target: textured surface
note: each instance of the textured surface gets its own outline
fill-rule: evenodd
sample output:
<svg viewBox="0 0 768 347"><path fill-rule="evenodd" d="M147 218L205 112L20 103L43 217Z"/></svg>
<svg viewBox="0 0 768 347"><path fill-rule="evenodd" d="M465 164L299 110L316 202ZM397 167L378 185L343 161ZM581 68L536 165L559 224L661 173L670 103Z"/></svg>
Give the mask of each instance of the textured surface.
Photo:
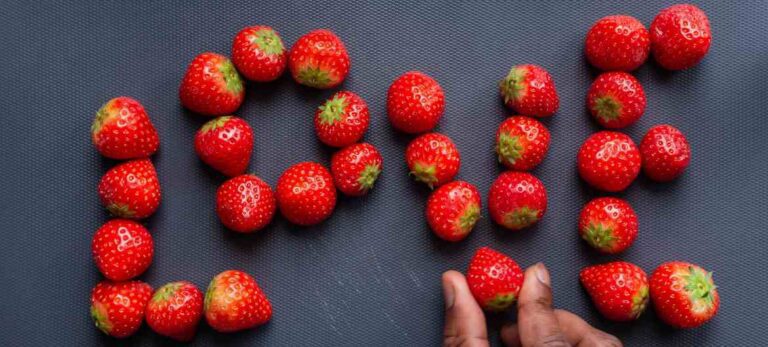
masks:
<svg viewBox="0 0 768 347"><path fill-rule="evenodd" d="M143 278L155 287L171 281L190 280L203 288L217 272L236 267L254 275L274 303L274 320L258 330L229 335L216 334L203 323L196 345L436 345L440 342L443 316L439 277L445 269L464 269L477 246L489 245L513 256L524 267L543 260L552 270L556 306L579 313L590 322L623 338L627 345L758 345L765 341L767 307L761 298L768 297L765 254L768 186L767 58L768 2L700 2L711 19L714 38L709 56L693 70L669 74L648 63L635 73L649 94L646 115L626 132L637 142L652 124L669 122L688 134L694 152L689 172L672 184L656 185L641 177L624 194L639 215L640 233L636 244L620 257L599 257L577 238L576 224L581 205L596 194L579 182L574 163L579 144L597 128L587 114L583 98L594 75L582 54L582 40L591 23L604 15L627 12L647 24L668 1L540 2L464 2L409 4L310 5L287 1L248 1L225 3L83 1L78 3L5 1L0 12L3 46L0 56L0 108L4 127L0 142L0 234L0 284L0 346L89 345L112 343L92 326L88 313L88 293L100 277L90 257L90 237L107 218L96 197L98 178L115 163L101 158L90 145L89 128L96 109L112 96L129 95L142 101L161 134L161 149L154 158L163 190L163 201L157 214L146 222L156 241L156 259ZM279 218L257 235L244 236L225 231L214 214L215 190L224 178L201 165L193 150L193 133L205 120L193 118L178 105L177 89L187 63L201 50L229 53L232 38L241 27L259 23L274 25L288 45L313 28L330 27L346 42L352 61L351 74L343 86L365 97L371 108L371 127L365 139L379 146L384 157L384 173L371 195L361 199L341 199L332 218L318 228L297 228ZM408 179L402 153L410 137L392 132L384 111L387 85L404 70L420 69L435 77L446 90L447 109L438 129L453 138L464 158L459 178L475 183L484 196L500 169L492 152L495 129L508 113L497 96L496 83L513 63L538 62L552 73L561 97L561 111L545 123L553 133L550 154L535 172L549 189L549 212L537 227L514 235L492 225L486 211L472 235L459 245L442 242L430 234L422 214L428 190ZM634 325L614 325L600 319L577 280L581 266L619 258L636 263L649 272L661 262L674 259L693 261L714 272L722 297L721 312L712 322L696 330L674 331L664 327L650 311ZM273 186L282 171L295 162L314 159L327 164L331 153L313 137L312 110L333 92L300 88L286 75L274 84L248 87L246 102L239 112L255 129L255 152L250 168ZM145 326L131 341L145 346L166 344ZM494 343L503 317L494 317L489 324Z"/></svg>

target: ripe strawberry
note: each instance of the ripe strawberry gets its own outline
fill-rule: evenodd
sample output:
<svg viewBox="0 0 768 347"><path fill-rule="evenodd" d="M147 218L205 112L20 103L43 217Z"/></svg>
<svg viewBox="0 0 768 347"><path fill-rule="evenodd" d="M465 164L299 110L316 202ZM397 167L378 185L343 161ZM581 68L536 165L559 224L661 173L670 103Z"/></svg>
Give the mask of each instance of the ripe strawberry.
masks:
<svg viewBox="0 0 768 347"><path fill-rule="evenodd" d="M342 83L348 74L350 67L350 59L344 44L339 37L329 30L321 29L312 31L299 38L290 51L288 65L293 78L297 83L307 86L320 89L329 89L337 86Z"/></svg>
<svg viewBox="0 0 768 347"><path fill-rule="evenodd" d="M154 250L152 237L145 227L135 221L123 219L114 219L109 221L97 230L92 241L92 252L95 264L101 273L107 278L113 281L125 281L140 275L149 267L152 262Z"/></svg>
<svg viewBox="0 0 768 347"><path fill-rule="evenodd" d="M553 115L559 107L559 99L553 79L545 69L537 65L529 64L513 66L508 74L500 83L500 92L506 105L519 113L526 116L545 117Z"/></svg>
<svg viewBox="0 0 768 347"><path fill-rule="evenodd" d="M590 296L597 309L605 318L615 321L629 321L637 319L645 310L648 302L649 285L645 272L639 266L623 261L617 261L584 268L580 273L580 281Z"/></svg>
<svg viewBox="0 0 768 347"><path fill-rule="evenodd" d="M503 311L511 307L516 301L524 279L522 270L514 260L505 255L487 247L483 247L477 250L470 262L467 272L467 283L475 299L483 309L491 311Z"/></svg>
<svg viewBox="0 0 768 347"><path fill-rule="evenodd" d="M387 111L390 122L394 128L402 132L414 134L430 131L435 127L443 115L445 107L445 98L443 90L436 80L421 72L415 71L409 71L398 77L389 88L387 96Z"/></svg>
<svg viewBox="0 0 768 347"><path fill-rule="evenodd" d="M331 171L336 187L344 194L350 196L361 196L366 194L374 185L382 169L382 157L380 153L373 145L366 143L359 143L344 148L333 154L331 162Z"/></svg>
<svg viewBox="0 0 768 347"><path fill-rule="evenodd" d="M229 229L243 233L249 233L257 231L265 227L272 219L276 210L276 200L270 185L254 175L245 174L233 178L223 183L217 191L216 204L216 211L222 223Z"/></svg>
<svg viewBox="0 0 768 347"><path fill-rule="evenodd" d="M242 29L234 38L232 48L232 61L239 71L246 79L259 82L267 82L275 80L284 72L287 63L286 50L280 37L276 31L268 26L257 25Z"/></svg>
<svg viewBox="0 0 768 347"><path fill-rule="evenodd" d="M254 279L245 272L234 270L229 270L216 275L211 282L205 295L204 311L207 322L215 330L221 332L233 332L252 328L270 321L272 313L272 307L267 297Z"/></svg>
<svg viewBox="0 0 768 347"><path fill-rule="evenodd" d="M201 160L216 170L230 177L240 175L246 171L253 150L253 131L249 124L243 119L232 116L224 116L213 119L202 126L195 136L195 150Z"/></svg>
<svg viewBox="0 0 768 347"><path fill-rule="evenodd" d="M663 67L670 70L680 70L689 68L699 63L708 52L711 42L711 32L709 20L704 12L696 6L689 4L677 4L662 10L654 19L650 27L653 54L656 61Z"/></svg>
<svg viewBox="0 0 768 347"><path fill-rule="evenodd" d="M662 182L670 181L676 178L682 174L688 166L690 162L690 146L684 134L674 127L670 125L658 125L649 129L640 144L640 150L643 168L645 175L655 181Z"/></svg>
<svg viewBox="0 0 768 347"><path fill-rule="evenodd" d="M122 96L110 100L99 109L92 125L91 130L93 144L102 155L114 159L128 159L148 157L155 153L160 144L158 134L143 106L137 100Z"/></svg>
<svg viewBox="0 0 768 347"><path fill-rule="evenodd" d="M547 153L550 141L550 134L546 127L540 122L532 118L523 116L514 116L508 118L501 123L496 133L496 151L499 161L509 169L523 171L531 170L542 162Z"/></svg>
<svg viewBox="0 0 768 347"><path fill-rule="evenodd" d="M607 72L598 76L590 87L587 97L587 105L593 117L598 123L604 127L613 129L626 127L634 123L643 115L646 105L646 97L642 86L638 80L630 74L625 72Z"/></svg>
<svg viewBox="0 0 768 347"><path fill-rule="evenodd" d="M591 246L602 253L614 254L622 252L632 245L637 236L638 230L638 221L637 216L629 203L621 199L610 197L601 197L592 200L585 205L581 212L579 220L579 235Z"/></svg>
<svg viewBox="0 0 768 347"><path fill-rule="evenodd" d="M289 167L279 178L277 186L277 199L280 210L283 216L292 223L304 226L309 226L321 223L331 215L335 207L336 201L336 191L331 175L325 167L320 164L312 162L302 162Z"/></svg>
<svg viewBox="0 0 768 347"><path fill-rule="evenodd" d="M590 185L597 189L610 192L618 192L624 190L632 183L639 173L641 165L640 153L631 138L623 133L608 131L602 131L594 134L585 141L578 153L578 168L580 176Z"/></svg>
<svg viewBox="0 0 768 347"><path fill-rule="evenodd" d="M646 61L650 51L650 39L649 32L641 22L635 18L627 15L614 15L600 18L588 31L585 42L585 51L588 61L596 68L606 71L631 71L636 69Z"/></svg>
<svg viewBox="0 0 768 347"><path fill-rule="evenodd" d="M92 289L90 313L96 327L109 336L123 338L133 335L140 327L144 318L145 308L152 294L152 288L146 283L139 281L117 282L101 281Z"/></svg>
<svg viewBox="0 0 768 347"><path fill-rule="evenodd" d="M159 206L161 197L161 191L155 168L151 161L147 159L138 159L119 164L108 170L106 174L102 177L98 187L98 192L102 203L111 214L119 218L142 219L153 214Z"/></svg>
<svg viewBox="0 0 768 347"><path fill-rule="evenodd" d="M406 149L405 158L411 174L418 181L425 183L431 188L437 187L451 181L455 177L459 170L461 162L460 155L455 145L449 137L438 133L429 133L420 136L410 142Z"/></svg>
<svg viewBox="0 0 768 347"><path fill-rule="evenodd" d="M534 224L544 216L547 206L547 194L543 183L536 177L528 173L507 171L502 173L492 184L489 193L489 212L494 222L510 230L519 230Z"/></svg>
<svg viewBox="0 0 768 347"><path fill-rule="evenodd" d="M364 135L369 125L369 112L368 107L364 100L356 94L348 91L340 91L335 94L316 110L314 121L316 133L320 141L329 146L336 147L344 147L352 144L360 140Z"/></svg>
<svg viewBox="0 0 768 347"><path fill-rule="evenodd" d="M156 290L146 307L146 321L150 328L158 334L183 342L191 341L195 336L198 324L203 315L203 294L193 283L183 281L169 283Z"/></svg>
<svg viewBox="0 0 768 347"><path fill-rule="evenodd" d="M481 213L481 197L476 187L469 183L462 181L453 181L442 186L435 190L430 196L427 203L426 212L427 221L430 227L435 234L442 239L449 241L459 241L465 238L471 232Z"/></svg>
<svg viewBox="0 0 768 347"><path fill-rule="evenodd" d="M718 311L720 300L718 291L712 279L712 273L696 265L685 262L674 261L661 264L652 274L650 280L650 294L657 316L667 324L676 328L692 328L700 326L714 317Z"/></svg>
<svg viewBox="0 0 768 347"><path fill-rule="evenodd" d="M234 113L243 102L245 89L243 83L234 66L228 58L219 54L207 52L195 57L188 67L180 87L180 99L183 106L196 113L208 116L221 116Z"/></svg>

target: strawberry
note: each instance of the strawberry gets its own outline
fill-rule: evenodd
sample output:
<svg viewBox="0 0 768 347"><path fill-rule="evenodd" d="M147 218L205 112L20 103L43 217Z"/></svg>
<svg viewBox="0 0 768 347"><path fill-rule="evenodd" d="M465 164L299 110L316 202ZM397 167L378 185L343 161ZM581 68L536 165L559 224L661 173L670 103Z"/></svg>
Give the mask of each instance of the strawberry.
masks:
<svg viewBox="0 0 768 347"><path fill-rule="evenodd" d="M640 171L641 163L639 151L630 137L622 133L609 131L602 131L594 134L586 140L579 150L577 162L579 173L582 179L594 188L609 192L618 192L627 188L634 180Z"/></svg>
<svg viewBox="0 0 768 347"><path fill-rule="evenodd" d="M245 89L242 81L235 67L227 57L214 53L206 52L195 57L188 67L181 84L179 94L182 105L195 113L208 116L221 116L234 113L243 102Z"/></svg>
<svg viewBox="0 0 768 347"><path fill-rule="evenodd" d="M659 65L670 70L680 70L689 68L699 63L708 52L711 42L711 33L710 24L706 14L700 9L694 5L688 4L677 4L661 10L652 22L650 28L653 55Z"/></svg>
<svg viewBox="0 0 768 347"><path fill-rule="evenodd" d="M150 328L158 334L183 342L191 341L196 333L198 324L203 315L203 294L194 284L184 281L180 281L167 284L156 290L146 307L146 321Z"/></svg>
<svg viewBox="0 0 768 347"><path fill-rule="evenodd" d="M317 136L320 141L329 146L336 147L344 147L352 144L360 140L364 135L369 125L369 112L368 107L364 100L356 94L348 91L340 91L335 94L316 110L314 121Z"/></svg>
<svg viewBox="0 0 768 347"><path fill-rule="evenodd" d="M554 82L550 74L543 68L537 65L529 64L513 66L508 74L499 84L501 95L506 105L522 115L538 117L547 117L553 115L559 107L559 99Z"/></svg>
<svg viewBox="0 0 768 347"><path fill-rule="evenodd" d="M102 203L111 214L119 218L142 219L154 214L160 203L161 195L160 186L155 168L151 161L147 159L138 159L119 164L108 170L106 174L102 177L98 187L98 192Z"/></svg>
<svg viewBox="0 0 768 347"><path fill-rule="evenodd" d="M97 150L106 157L119 160L126 159L142 158L150 156L155 153L159 146L159 136L144 108L139 102L129 97L121 96L110 100L99 109L92 125L91 132L93 143Z"/></svg>
<svg viewBox="0 0 768 347"><path fill-rule="evenodd" d="M661 264L652 274L650 280L650 294L656 313L662 321L675 328L692 328L700 326L714 317L718 310L720 302L719 293L713 281L711 273L696 265L685 262L675 261Z"/></svg>
<svg viewBox="0 0 768 347"><path fill-rule="evenodd" d="M307 86L320 89L328 89L333 88L341 84L349 73L350 65L350 59L344 44L332 31L324 29L312 31L299 38L290 50L288 65L293 78L297 83Z"/></svg>
<svg viewBox="0 0 768 347"><path fill-rule="evenodd" d="M619 253L631 246L638 234L638 218L629 203L622 199L610 197L601 197L592 200L585 205L581 212L579 220L579 235L593 248L603 253L614 254Z"/></svg>
<svg viewBox="0 0 768 347"><path fill-rule="evenodd" d="M216 211L222 223L229 229L243 233L249 233L257 231L265 227L272 219L276 210L276 199L270 186L255 175L245 174L228 180L221 185L217 192L216 201Z"/></svg>
<svg viewBox="0 0 768 347"><path fill-rule="evenodd" d="M232 46L232 61L238 70L246 79L259 82L267 82L276 80L284 72L287 62L286 50L280 37L276 31L268 26L257 25L244 28L235 36Z"/></svg>
<svg viewBox="0 0 768 347"><path fill-rule="evenodd" d="M605 318L615 321L629 321L637 319L645 310L648 302L649 285L645 272L639 266L623 261L617 261L584 268L580 273L580 281L590 296L597 309Z"/></svg>
<svg viewBox="0 0 768 347"><path fill-rule="evenodd" d="M640 143L640 152L642 160L642 164L645 175L655 181L662 182L670 181L676 178L682 174L688 166L690 162L690 146L684 134L674 127L670 125L658 125L650 128Z"/></svg>
<svg viewBox="0 0 768 347"><path fill-rule="evenodd" d="M374 185L382 169L382 157L379 151L373 145L366 143L358 143L344 148L333 154L331 162L331 171L336 187L344 194L350 196L361 196L366 194Z"/></svg>
<svg viewBox="0 0 768 347"><path fill-rule="evenodd" d="M268 299L253 277L241 271L229 270L216 275L210 283L205 295L204 311L207 322L215 330L219 332L233 332L252 328L265 323L269 321L272 315L272 308Z"/></svg>
<svg viewBox="0 0 768 347"><path fill-rule="evenodd" d="M627 15L614 15L601 18L588 31L585 41L585 53L590 64L603 71L631 71L636 69L645 62L649 54L651 45L648 29L637 19Z"/></svg>
<svg viewBox="0 0 768 347"><path fill-rule="evenodd" d="M283 216L292 223L304 226L309 226L321 223L331 215L335 207L336 201L336 190L333 182L333 178L326 168L320 164L312 162L302 162L289 167L279 178L277 186L277 199L280 210Z"/></svg>
<svg viewBox="0 0 768 347"><path fill-rule="evenodd" d="M449 137L438 133L429 133L420 136L410 142L406 149L405 153L406 161L411 173L417 181L423 182L432 188L442 185L450 181L455 177L459 170L461 162L460 155L455 145Z"/></svg>
<svg viewBox="0 0 768 347"><path fill-rule="evenodd" d="M96 327L109 336L123 338L133 335L140 327L144 318L145 308L152 294L152 288L146 283L139 281L117 282L101 281L92 289L90 313Z"/></svg>
<svg viewBox="0 0 768 347"><path fill-rule="evenodd" d="M507 171L502 173L492 184L489 193L488 201L490 215L494 222L510 230L519 230L532 225L539 221L544 216L547 206L547 194L543 183L536 177L528 173Z"/></svg>
<svg viewBox="0 0 768 347"><path fill-rule="evenodd" d="M92 241L92 252L95 264L101 273L107 278L113 281L125 281L140 275L149 267L152 262L154 249L152 236L145 227L135 221L123 219L114 219L109 221L97 230Z"/></svg>
<svg viewBox="0 0 768 347"><path fill-rule="evenodd" d="M209 121L195 134L195 151L201 160L216 170L230 177L240 175L246 171L253 150L253 131L249 124L241 118L230 116L222 116Z"/></svg>
<svg viewBox="0 0 768 347"><path fill-rule="evenodd" d="M532 118L523 116L514 116L508 118L501 123L496 133L496 151L499 161L508 168L513 170L524 171L531 170L542 162L548 151L550 140L550 134L546 127L540 122Z"/></svg>
<svg viewBox="0 0 768 347"><path fill-rule="evenodd" d="M462 181L453 181L442 186L435 190L430 196L427 202L426 213L427 222L435 235L447 241L459 241L467 237L480 217L481 205L481 197L476 187L469 183Z"/></svg>
<svg viewBox="0 0 768 347"><path fill-rule="evenodd" d="M389 88L387 96L387 111L390 122L394 128L402 132L414 134L432 131L443 115L445 107L445 98L443 90L436 80L421 72L415 71L409 71L398 77Z"/></svg>
<svg viewBox="0 0 768 347"><path fill-rule="evenodd" d="M503 311L513 306L516 300L524 279L523 272L516 262L509 257L488 247L482 247L477 250L470 262L467 272L467 284L475 299L482 308L489 311Z"/></svg>
<svg viewBox="0 0 768 347"><path fill-rule="evenodd" d="M642 86L638 80L630 74L625 72L607 72L598 76L590 87L587 97L587 105L593 117L598 123L604 127L613 129L626 127L634 123L643 115L646 105L646 97Z"/></svg>

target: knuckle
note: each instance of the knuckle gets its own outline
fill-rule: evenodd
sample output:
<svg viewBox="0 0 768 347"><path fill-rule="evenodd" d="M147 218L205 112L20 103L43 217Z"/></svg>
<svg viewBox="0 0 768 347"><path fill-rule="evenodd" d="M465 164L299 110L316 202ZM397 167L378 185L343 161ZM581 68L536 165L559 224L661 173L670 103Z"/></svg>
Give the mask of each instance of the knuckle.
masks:
<svg viewBox="0 0 768 347"><path fill-rule="evenodd" d="M488 341L479 337L465 336L444 336L443 347L484 347L488 346Z"/></svg>
<svg viewBox="0 0 768 347"><path fill-rule="evenodd" d="M551 310L551 299L546 297L539 297L533 300L527 301L521 303L519 309L520 311L534 313Z"/></svg>
<svg viewBox="0 0 768 347"><path fill-rule="evenodd" d="M536 347L570 347L570 344L568 343L563 335L558 333L559 334L550 335L543 338L538 341L533 345Z"/></svg>
<svg viewBox="0 0 768 347"><path fill-rule="evenodd" d="M606 333L602 331L594 329L584 339L582 343L583 346L594 347L622 347L623 345L619 339L612 335Z"/></svg>

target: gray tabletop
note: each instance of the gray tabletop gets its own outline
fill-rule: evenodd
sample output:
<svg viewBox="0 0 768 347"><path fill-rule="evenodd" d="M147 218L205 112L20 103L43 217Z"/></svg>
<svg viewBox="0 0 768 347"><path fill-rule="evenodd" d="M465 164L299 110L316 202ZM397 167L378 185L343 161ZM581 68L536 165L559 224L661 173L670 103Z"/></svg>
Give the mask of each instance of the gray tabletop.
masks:
<svg viewBox="0 0 768 347"><path fill-rule="evenodd" d="M161 149L154 157L163 191L162 208L146 222L156 241L155 260L142 279L156 287L172 280L191 280L203 289L214 274L233 267L253 274L274 303L274 317L266 327L234 334L218 334L202 323L196 345L438 345L441 339L443 313L439 277L447 269L464 269L475 249L486 244L507 253L525 267L541 260L551 268L556 306L572 311L631 345L759 345L766 341L766 228L768 185L768 87L768 2L698 2L710 17L714 39L710 52L700 65L688 71L668 73L649 62L635 73L649 95L646 116L625 131L636 141L654 124L671 123L687 134L694 152L687 174L671 184L655 184L641 177L621 195L637 209L641 230L636 244L619 257L594 255L577 237L576 224L581 205L598 194L585 186L576 174L575 159L579 144L598 127L589 119L583 101L594 74L582 55L582 41L591 23L605 15L627 13L647 24L670 1L536 2L465 1L412 3L304 4L297 1L154 2L86 1L6 1L0 7L3 48L0 52L0 108L3 134L0 138L0 281L5 289L0 297L0 346L22 346L110 344L114 342L94 328L88 314L90 289L101 277L90 259L91 234L108 219L95 194L98 179L114 162L100 157L90 144L89 127L100 104L117 95L130 95L143 102L161 135ZM229 54L232 36L242 27L255 24L273 25L288 45L313 28L332 28L346 43L353 63L343 87L364 96L371 109L371 127L365 139L380 148L385 160L383 176L369 196L358 199L341 198L331 219L316 228L297 228L278 216L269 227L255 235L237 235L222 228L214 212L214 194L224 177L203 166L193 152L193 135L204 121L181 109L176 92L187 63L199 52L212 51ZM497 96L496 83L514 63L538 63L551 71L561 98L560 112L546 122L553 136L547 160L534 171L549 191L549 211L538 226L516 234L493 226L486 212L468 239L455 245L440 241L429 232L422 213L429 190L409 180L402 153L410 137L393 132L386 119L385 98L388 84L403 71L419 69L435 77L446 91L447 111L437 130L453 138L463 157L459 178L476 184L484 196L500 170L493 153L493 135L499 123L509 114ZM583 266L615 259L631 260L649 272L664 260L688 260L713 271L722 297L721 311L714 320L697 330L675 331L664 327L650 309L636 324L613 324L600 318L577 280ZM246 101L239 112L255 129L255 152L249 169L274 185L281 172L296 161L313 160L328 164L331 151L317 142L312 127L313 109L333 92L300 88L287 75L273 84L248 86ZM145 326L129 342L141 345L168 345ZM490 316L489 328L495 344L500 323L514 316Z"/></svg>

